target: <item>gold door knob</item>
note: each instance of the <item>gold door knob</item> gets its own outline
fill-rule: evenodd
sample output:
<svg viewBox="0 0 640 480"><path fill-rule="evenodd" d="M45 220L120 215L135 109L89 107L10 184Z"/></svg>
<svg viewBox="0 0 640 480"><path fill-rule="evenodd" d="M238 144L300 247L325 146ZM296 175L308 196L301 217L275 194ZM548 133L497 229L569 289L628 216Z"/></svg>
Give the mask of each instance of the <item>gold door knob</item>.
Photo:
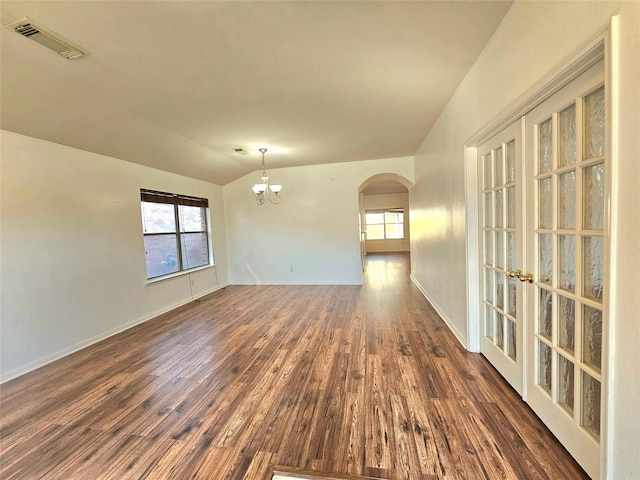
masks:
<svg viewBox="0 0 640 480"><path fill-rule="evenodd" d="M534 280L533 275L532 273L524 274L521 273L518 277L520 281L524 282L533 283Z"/></svg>
<svg viewBox="0 0 640 480"><path fill-rule="evenodd" d="M519 269L517 270L508 272L509 277L514 278L520 278L522 274L521 270Z"/></svg>

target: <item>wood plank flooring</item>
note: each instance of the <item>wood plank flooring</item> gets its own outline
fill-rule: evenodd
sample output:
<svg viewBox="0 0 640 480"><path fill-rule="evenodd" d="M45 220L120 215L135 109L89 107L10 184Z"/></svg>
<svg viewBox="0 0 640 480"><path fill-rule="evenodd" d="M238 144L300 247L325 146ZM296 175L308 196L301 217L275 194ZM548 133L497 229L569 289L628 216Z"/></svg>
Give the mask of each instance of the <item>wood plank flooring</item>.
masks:
<svg viewBox="0 0 640 480"><path fill-rule="evenodd" d="M544 426L482 356L465 351L409 279L409 257L402 255L369 256L364 286L231 286L0 386L0 479L270 479L273 466L390 479L577 479L588 478Z"/></svg>

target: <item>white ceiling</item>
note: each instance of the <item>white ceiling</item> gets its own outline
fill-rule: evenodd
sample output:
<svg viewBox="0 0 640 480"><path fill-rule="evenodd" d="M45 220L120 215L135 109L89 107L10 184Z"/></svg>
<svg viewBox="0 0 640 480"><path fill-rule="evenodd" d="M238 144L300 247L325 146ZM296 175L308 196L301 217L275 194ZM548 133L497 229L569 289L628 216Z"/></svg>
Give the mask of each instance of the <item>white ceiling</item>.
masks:
<svg viewBox="0 0 640 480"><path fill-rule="evenodd" d="M259 167L258 147L267 147L266 168L396 157L413 155L445 105L507 11L511 1L280 1L1 1L2 25L27 16L91 52L90 56L70 61L5 27L1 29L1 128L223 185ZM251 154L239 155L233 149L242 147Z"/></svg>

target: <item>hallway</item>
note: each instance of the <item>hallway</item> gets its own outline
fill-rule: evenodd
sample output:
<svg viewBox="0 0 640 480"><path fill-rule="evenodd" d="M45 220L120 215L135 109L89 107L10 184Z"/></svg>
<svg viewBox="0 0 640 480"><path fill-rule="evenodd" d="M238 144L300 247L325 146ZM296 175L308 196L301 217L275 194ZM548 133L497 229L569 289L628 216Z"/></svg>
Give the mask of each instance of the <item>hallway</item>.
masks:
<svg viewBox="0 0 640 480"><path fill-rule="evenodd" d="M364 286L230 286L3 385L2 394L0 473L1 479L261 479L270 477L273 465L390 479L495 479L553 478L578 479L587 477L511 388L480 355L467 353L410 281L408 255L372 255L367 258Z"/></svg>

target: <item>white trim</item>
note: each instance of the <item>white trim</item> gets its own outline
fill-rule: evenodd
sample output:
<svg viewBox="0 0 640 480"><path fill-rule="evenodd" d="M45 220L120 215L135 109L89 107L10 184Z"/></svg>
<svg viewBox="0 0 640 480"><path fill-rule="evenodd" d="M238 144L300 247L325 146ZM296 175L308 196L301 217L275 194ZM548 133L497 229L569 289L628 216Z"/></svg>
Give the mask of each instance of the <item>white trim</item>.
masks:
<svg viewBox="0 0 640 480"><path fill-rule="evenodd" d="M99 342L117 334L153 319L161 315L216 291L225 288L229 284L220 285L201 293L194 297L190 297L149 314L131 321L107 331L94 336L68 347L36 360L35 360L3 374L0 379L1 384L30 372L62 358Z"/></svg>
<svg viewBox="0 0 640 480"><path fill-rule="evenodd" d="M618 224L618 194L614 186L619 184L618 175L619 156L618 149L618 129L619 115L618 108L620 104L619 89L619 44L620 34L619 17L613 16L607 33L604 38L605 52L605 100L609 106L606 110L606 121L607 129L606 136L609 140L607 144L605 171L609 178L605 177L605 218L607 222L604 226L604 235L608 240L606 249L604 253L607 266L605 270L605 284L609 287L604 291L603 306L603 325L601 378L603 390L601 401L602 420L600 440L600 477L604 479L612 478L613 473L614 444L613 446L615 416L614 405L610 398L615 390L615 372L611 367L611 358L610 347L615 344L615 323L617 316L615 303L610 300L615 292L617 276L613 274L613 268L617 264Z"/></svg>
<svg viewBox="0 0 640 480"><path fill-rule="evenodd" d="M189 269L183 270L173 273L168 274L161 276L151 278L146 280L146 286L150 285L174 278L186 275L189 275L195 272L210 268L217 266L214 264L208 264Z"/></svg>
<svg viewBox="0 0 640 480"><path fill-rule="evenodd" d="M455 336L462 346L466 349L466 341L463 334L455 325L446 315L443 310L430 297L417 279L411 273L410 278L414 284L420 291L423 295L427 301L433 308L439 316Z"/></svg>
<svg viewBox="0 0 640 480"><path fill-rule="evenodd" d="M480 297L480 241L478 236L480 211L479 211L477 147L465 147L465 176L466 230L467 234L466 249L466 272L467 294L467 351L480 353L481 330ZM471 231L476 233L470 236Z"/></svg>

